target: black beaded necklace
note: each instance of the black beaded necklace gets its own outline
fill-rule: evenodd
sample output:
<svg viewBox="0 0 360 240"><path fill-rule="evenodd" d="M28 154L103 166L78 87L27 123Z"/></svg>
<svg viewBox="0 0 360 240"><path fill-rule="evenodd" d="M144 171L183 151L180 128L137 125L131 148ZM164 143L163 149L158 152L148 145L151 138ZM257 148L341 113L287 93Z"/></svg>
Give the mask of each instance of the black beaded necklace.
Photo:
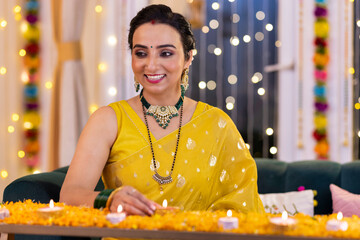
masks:
<svg viewBox="0 0 360 240"><path fill-rule="evenodd" d="M161 176L157 171L155 156L149 128L146 115L145 108L144 104L142 105L144 117L149 139L152 156L153 165L155 174L151 177L161 185L171 183L173 180L171 175L172 175L175 163L178 150L179 143L181 130L182 123L183 109L183 105L181 105L180 110L180 117L179 124L178 133L174 157L169 175L165 177Z"/></svg>
<svg viewBox="0 0 360 240"><path fill-rule="evenodd" d="M153 105L149 104L143 95L143 89L141 90L140 95L140 99L142 103L143 106L147 109L145 114L148 115L153 116L161 128L162 127L163 129L167 129L166 128L170 122L171 119L179 115L178 111L183 104L185 90L182 86L181 89L181 95L177 103L173 106L163 106Z"/></svg>

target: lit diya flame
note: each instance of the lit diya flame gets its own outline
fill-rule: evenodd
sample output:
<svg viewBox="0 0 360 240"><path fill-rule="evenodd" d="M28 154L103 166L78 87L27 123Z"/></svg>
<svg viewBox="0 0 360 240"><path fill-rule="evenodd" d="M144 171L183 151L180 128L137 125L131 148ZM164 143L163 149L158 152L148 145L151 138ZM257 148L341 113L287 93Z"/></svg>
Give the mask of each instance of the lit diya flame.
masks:
<svg viewBox="0 0 360 240"><path fill-rule="evenodd" d="M121 204L119 206L118 204L117 213L121 213L123 210L123 208Z"/></svg>
<svg viewBox="0 0 360 240"><path fill-rule="evenodd" d="M339 212L337 215L337 220L340 221L343 219L343 215L342 212Z"/></svg>
<svg viewBox="0 0 360 240"><path fill-rule="evenodd" d="M233 211L229 210L227 212L227 217L232 217L232 212Z"/></svg>
<svg viewBox="0 0 360 240"><path fill-rule="evenodd" d="M282 217L281 217L283 221L287 221L288 217L288 213L285 211L282 212Z"/></svg>
<svg viewBox="0 0 360 240"><path fill-rule="evenodd" d="M167 200L165 198L162 204L163 208L167 208L168 204Z"/></svg>
<svg viewBox="0 0 360 240"><path fill-rule="evenodd" d="M49 203L49 207L52 208L54 208L54 202L52 198Z"/></svg>

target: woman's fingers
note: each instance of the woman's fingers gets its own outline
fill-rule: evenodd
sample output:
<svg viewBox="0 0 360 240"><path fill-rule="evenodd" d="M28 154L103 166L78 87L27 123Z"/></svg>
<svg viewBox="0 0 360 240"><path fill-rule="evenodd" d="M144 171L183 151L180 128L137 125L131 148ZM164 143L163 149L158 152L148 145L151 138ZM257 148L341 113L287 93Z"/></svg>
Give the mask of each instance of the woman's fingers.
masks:
<svg viewBox="0 0 360 240"><path fill-rule="evenodd" d="M110 211L112 212L116 212L117 210L118 205L122 204L123 210L123 211L130 215L150 215L154 214L157 204L152 201L151 201L138 191L132 187L128 186L124 186L122 189L117 192L114 196L110 207Z"/></svg>

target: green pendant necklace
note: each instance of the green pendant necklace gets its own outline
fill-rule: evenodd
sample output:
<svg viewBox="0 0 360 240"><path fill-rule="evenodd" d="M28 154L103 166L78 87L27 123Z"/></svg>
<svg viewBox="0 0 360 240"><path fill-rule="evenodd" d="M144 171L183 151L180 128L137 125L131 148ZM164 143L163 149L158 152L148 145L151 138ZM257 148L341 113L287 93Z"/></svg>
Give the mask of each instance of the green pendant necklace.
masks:
<svg viewBox="0 0 360 240"><path fill-rule="evenodd" d="M140 99L142 103L142 104L146 109L146 110L145 114L154 117L156 121L159 125L161 127L164 129L169 125L170 121L173 117L179 116L179 112L178 111L183 104L184 97L185 91L183 87L181 85L181 95L177 103L173 106L165 106L153 105L149 104L143 95L143 89L141 90L140 95Z"/></svg>

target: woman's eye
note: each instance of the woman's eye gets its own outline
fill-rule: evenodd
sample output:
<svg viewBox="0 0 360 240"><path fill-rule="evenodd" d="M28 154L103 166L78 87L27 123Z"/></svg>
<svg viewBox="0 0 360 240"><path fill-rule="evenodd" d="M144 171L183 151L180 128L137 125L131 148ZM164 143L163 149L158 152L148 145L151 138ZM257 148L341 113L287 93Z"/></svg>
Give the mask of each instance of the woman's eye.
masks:
<svg viewBox="0 0 360 240"><path fill-rule="evenodd" d="M163 51L163 53L162 51L160 55L163 57L168 57L174 55L170 52L168 51Z"/></svg>
<svg viewBox="0 0 360 240"><path fill-rule="evenodd" d="M137 52L134 54L138 57L145 57L146 55L146 53L144 52L141 51Z"/></svg>

